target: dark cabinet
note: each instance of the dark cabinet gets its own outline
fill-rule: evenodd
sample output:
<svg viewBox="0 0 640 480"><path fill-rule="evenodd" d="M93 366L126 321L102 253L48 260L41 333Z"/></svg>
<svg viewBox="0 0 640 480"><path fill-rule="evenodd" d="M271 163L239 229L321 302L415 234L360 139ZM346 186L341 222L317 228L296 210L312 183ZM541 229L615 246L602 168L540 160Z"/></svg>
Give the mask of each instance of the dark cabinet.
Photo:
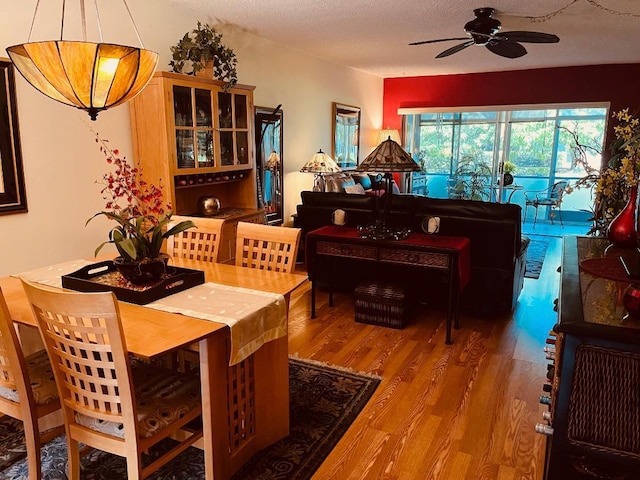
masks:
<svg viewBox="0 0 640 480"><path fill-rule="evenodd" d="M616 479L640 479L640 320L627 316L622 301L630 281L620 261L620 251L607 250L608 243L605 239L586 237L565 237L562 266L562 279L558 306L559 320L554 329L556 335L552 374L547 446L545 479L560 480L599 478ZM636 250L621 253L639 263L640 256Z"/></svg>

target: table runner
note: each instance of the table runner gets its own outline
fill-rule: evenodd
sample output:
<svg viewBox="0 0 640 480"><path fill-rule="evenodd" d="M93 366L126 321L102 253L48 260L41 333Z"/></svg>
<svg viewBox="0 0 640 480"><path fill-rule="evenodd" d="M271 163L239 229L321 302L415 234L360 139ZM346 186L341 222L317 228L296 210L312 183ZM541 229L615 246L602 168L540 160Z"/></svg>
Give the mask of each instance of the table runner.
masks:
<svg viewBox="0 0 640 480"><path fill-rule="evenodd" d="M282 295L239 287L235 287L209 282L184 291L165 297L154 302L140 306L172 313L176 313L225 324L231 329L230 366L240 362L258 350L263 344L287 335L286 302ZM14 276L52 287L62 288L61 276L75 271L93 262L83 260L74 260L21 273Z"/></svg>
<svg viewBox="0 0 640 480"><path fill-rule="evenodd" d="M287 335L286 303L283 295L208 282L163 298L143 306L153 309L176 313L225 324L230 327L231 337L230 366L238 363L257 351L263 344Z"/></svg>

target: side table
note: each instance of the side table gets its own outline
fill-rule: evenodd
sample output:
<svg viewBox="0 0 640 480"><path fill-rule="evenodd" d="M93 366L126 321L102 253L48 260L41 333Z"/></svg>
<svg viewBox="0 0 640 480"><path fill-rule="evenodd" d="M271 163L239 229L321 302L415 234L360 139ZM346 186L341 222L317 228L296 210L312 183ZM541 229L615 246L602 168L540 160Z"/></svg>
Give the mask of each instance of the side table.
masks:
<svg viewBox="0 0 640 480"><path fill-rule="evenodd" d="M328 226L307 233L306 250L307 270L311 284L311 318L315 318L315 297L316 285L318 281L331 285L331 278L326 278L326 271L332 271L327 266L338 265L347 258L363 264L374 265L382 277L384 268L393 266L408 274L405 278L410 278L409 272L415 269L425 269L443 272L447 275L448 293L446 344L451 344L451 327L453 323L459 329L459 303L460 295L470 278L470 240L466 238L412 233L406 240L377 240L361 238L355 228ZM330 304L332 304L332 292L330 288ZM325 268L318 268L321 262ZM361 280L370 279L362 276Z"/></svg>

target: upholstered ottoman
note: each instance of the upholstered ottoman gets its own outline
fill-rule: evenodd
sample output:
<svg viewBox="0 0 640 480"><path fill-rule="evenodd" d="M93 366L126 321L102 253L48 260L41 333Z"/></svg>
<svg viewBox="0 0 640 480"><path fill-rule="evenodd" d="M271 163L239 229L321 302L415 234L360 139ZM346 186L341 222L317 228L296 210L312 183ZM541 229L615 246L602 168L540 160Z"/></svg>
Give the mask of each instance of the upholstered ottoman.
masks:
<svg viewBox="0 0 640 480"><path fill-rule="evenodd" d="M355 290L355 318L356 322L401 329L405 327L405 293L402 287L392 284L376 282L363 282L358 285Z"/></svg>

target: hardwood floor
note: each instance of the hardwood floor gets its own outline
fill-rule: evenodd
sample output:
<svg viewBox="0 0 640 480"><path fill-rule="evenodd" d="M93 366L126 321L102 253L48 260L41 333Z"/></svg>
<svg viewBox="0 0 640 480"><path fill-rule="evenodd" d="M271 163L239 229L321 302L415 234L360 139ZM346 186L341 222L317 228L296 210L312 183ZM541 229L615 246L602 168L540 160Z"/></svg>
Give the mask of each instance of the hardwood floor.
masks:
<svg viewBox="0 0 640 480"><path fill-rule="evenodd" d="M444 312L430 310L428 306L402 330L355 323L353 295L335 294L335 306L329 309L327 292L320 290L317 295L317 319L310 320L310 291L307 283L292 295L289 325L289 349L291 354L382 376L382 382L365 408L314 476L314 480L382 479L386 480L463 479L542 479L545 437L534 432L535 423L542 421L542 413L547 407L539 404L547 363L542 349L548 332L556 321L553 303L558 294L561 238L551 237L541 276L538 280L527 279L516 310L509 316L489 320L461 316L461 329L453 332L453 345L444 345L445 327Z"/></svg>

